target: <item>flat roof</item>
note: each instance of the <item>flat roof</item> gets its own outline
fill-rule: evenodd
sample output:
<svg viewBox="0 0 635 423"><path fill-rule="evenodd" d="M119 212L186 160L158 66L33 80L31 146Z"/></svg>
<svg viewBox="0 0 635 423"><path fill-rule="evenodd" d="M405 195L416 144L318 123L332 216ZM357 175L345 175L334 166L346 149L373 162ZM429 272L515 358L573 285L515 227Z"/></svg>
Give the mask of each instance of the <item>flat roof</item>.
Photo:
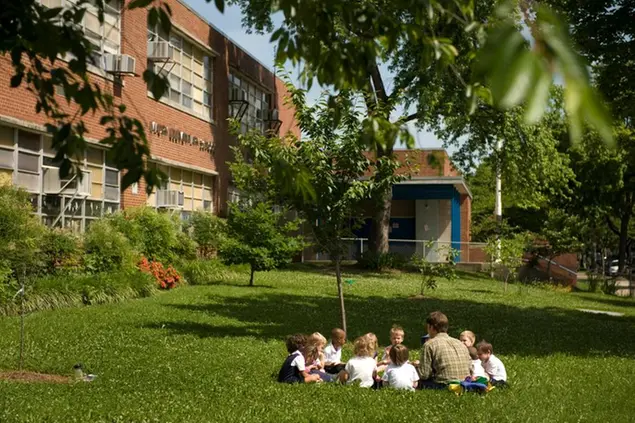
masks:
<svg viewBox="0 0 635 423"><path fill-rule="evenodd" d="M463 177L459 176L414 176L407 180L400 182L394 185L445 185L449 184L454 185L461 194L467 194L471 199L473 196Z"/></svg>

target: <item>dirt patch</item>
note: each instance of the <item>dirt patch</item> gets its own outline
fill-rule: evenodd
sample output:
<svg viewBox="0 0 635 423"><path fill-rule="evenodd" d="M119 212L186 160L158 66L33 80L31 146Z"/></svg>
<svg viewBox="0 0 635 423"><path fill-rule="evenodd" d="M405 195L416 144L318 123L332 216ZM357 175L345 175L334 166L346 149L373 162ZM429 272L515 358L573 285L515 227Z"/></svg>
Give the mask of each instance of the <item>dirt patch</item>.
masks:
<svg viewBox="0 0 635 423"><path fill-rule="evenodd" d="M70 383L71 379L67 376L56 375L52 374L44 374L35 372L23 371L0 371L0 380L4 380L27 383L40 383L63 384Z"/></svg>
<svg viewBox="0 0 635 423"><path fill-rule="evenodd" d="M430 297L420 294L419 294L412 296L408 297L409 300L425 300L430 298Z"/></svg>

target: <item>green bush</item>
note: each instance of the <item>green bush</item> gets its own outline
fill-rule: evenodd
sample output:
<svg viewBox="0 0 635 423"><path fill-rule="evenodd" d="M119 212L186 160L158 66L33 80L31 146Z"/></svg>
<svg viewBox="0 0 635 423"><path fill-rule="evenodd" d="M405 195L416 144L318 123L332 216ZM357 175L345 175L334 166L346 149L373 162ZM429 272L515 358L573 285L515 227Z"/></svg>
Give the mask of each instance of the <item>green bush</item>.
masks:
<svg viewBox="0 0 635 423"><path fill-rule="evenodd" d="M196 260L184 263L178 267L188 284L193 285L207 285L231 282L243 277L250 271L247 265L236 265L230 266L224 265L221 261L214 259L209 260Z"/></svg>
<svg viewBox="0 0 635 423"><path fill-rule="evenodd" d="M201 257L209 258L213 256L219 247L226 229L225 221L209 212L198 211L194 212L188 224L188 231L193 240L198 244L198 251Z"/></svg>
<svg viewBox="0 0 635 423"><path fill-rule="evenodd" d="M37 273L41 263L40 249L42 238L46 231L46 227L42 225L38 217L34 215L29 195L26 191L5 185L0 185L0 279L7 281L15 278L18 274L27 276Z"/></svg>
<svg viewBox="0 0 635 423"><path fill-rule="evenodd" d="M376 271L380 271L388 269L404 269L407 265L409 261L407 258L399 254L390 252L386 253L378 253L370 251L366 251L357 258L357 262L360 267L367 270Z"/></svg>
<svg viewBox="0 0 635 423"><path fill-rule="evenodd" d="M128 239L112 225L110 219L102 219L92 223L86 232L84 238L84 242L85 256L84 260L86 269L91 272L103 272L121 269L134 269L139 259L139 258Z"/></svg>
<svg viewBox="0 0 635 423"><path fill-rule="evenodd" d="M82 270L83 262L83 250L80 238L69 231L57 229L48 229L43 237L41 249L43 264L43 270L47 273L61 273L76 272Z"/></svg>
<svg viewBox="0 0 635 423"><path fill-rule="evenodd" d="M24 306L25 312L32 312L41 310L118 302L130 299L150 296L159 291L152 276L141 272L135 269L124 269L89 275L85 274L50 275L35 279L26 292ZM19 299L10 299L0 304L0 315L11 315L18 314L20 309Z"/></svg>
<svg viewBox="0 0 635 423"><path fill-rule="evenodd" d="M197 254L198 244L192 239L183 231L178 231L176 235L177 242L173 250L176 256L180 260L192 260L197 258Z"/></svg>
<svg viewBox="0 0 635 423"><path fill-rule="evenodd" d="M178 257L179 249L179 237L180 227L176 220L166 213L159 213L155 208L145 207L131 208L116 213L108 219L114 227L128 238L135 249L149 259L153 261L159 261L165 264L174 263Z"/></svg>

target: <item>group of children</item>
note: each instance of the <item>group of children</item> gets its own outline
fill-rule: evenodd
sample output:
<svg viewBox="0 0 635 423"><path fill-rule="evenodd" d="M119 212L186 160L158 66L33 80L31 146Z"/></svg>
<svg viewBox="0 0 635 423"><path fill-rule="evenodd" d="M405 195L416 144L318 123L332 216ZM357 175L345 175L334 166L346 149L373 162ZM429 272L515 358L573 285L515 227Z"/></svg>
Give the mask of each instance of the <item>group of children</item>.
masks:
<svg viewBox="0 0 635 423"><path fill-rule="evenodd" d="M346 333L338 328L332 330L330 344L319 331L309 336L298 334L287 337L286 346L289 354L285 360L278 374L278 381L285 383L306 383L338 381L345 384L358 384L362 387L371 387L376 389L382 387L410 390L416 389L420 378L416 368L420 361L409 362L409 350L403 343L405 336L403 328L394 325L390 331L390 345L384 349L381 358L378 362L378 340L376 334L368 333L355 339L353 346L354 356L345 363L341 361L342 348L346 342ZM505 384L507 380L506 370L502 362L493 354L492 345L483 341L474 346L476 338L472 331L463 331L458 339L466 346L472 359L470 374L470 380L481 380L486 379L493 384ZM422 344L427 340L427 336L422 338Z"/></svg>

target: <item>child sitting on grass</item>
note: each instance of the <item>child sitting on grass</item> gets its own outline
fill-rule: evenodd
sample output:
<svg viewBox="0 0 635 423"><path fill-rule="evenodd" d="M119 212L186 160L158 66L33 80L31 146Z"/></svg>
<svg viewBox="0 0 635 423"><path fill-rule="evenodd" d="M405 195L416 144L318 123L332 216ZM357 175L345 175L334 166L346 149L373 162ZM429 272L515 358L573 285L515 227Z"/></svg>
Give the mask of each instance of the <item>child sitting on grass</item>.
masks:
<svg viewBox="0 0 635 423"><path fill-rule="evenodd" d="M478 352L476 348L471 345L468 349L472 362L470 366L470 376L472 381L479 377L483 377L489 380L489 376L485 371L482 364L480 358L479 360Z"/></svg>
<svg viewBox="0 0 635 423"><path fill-rule="evenodd" d="M414 366L408 363L409 355L408 348L401 344L391 346L389 354L391 362L387 367L385 372L382 378L383 386L387 386L396 389L402 389L414 391L419 381L419 376Z"/></svg>
<svg viewBox="0 0 635 423"><path fill-rule="evenodd" d="M322 380L328 382L332 381L332 376L324 371L324 359L325 361L323 350L326 344L326 338L318 332L314 332L308 339L305 349L305 358L307 366L306 368L309 373L319 375Z"/></svg>
<svg viewBox="0 0 635 423"><path fill-rule="evenodd" d="M337 374L344 369L345 365L341 360L341 354L343 345L346 343L346 333L341 328L334 328L331 333L331 341L324 349L324 371L330 374Z"/></svg>
<svg viewBox="0 0 635 423"><path fill-rule="evenodd" d="M392 348L396 345L403 343L405 337L405 333L402 327L396 325L391 328L390 333L390 345L384 349L383 355L381 360L378 364L378 366L384 366L390 364L391 360L390 352ZM383 370L383 367L379 367L378 370L379 371Z"/></svg>
<svg viewBox="0 0 635 423"><path fill-rule="evenodd" d="M285 383L305 383L318 382L321 380L319 375L312 375L306 370L305 359L303 353L304 348L307 340L304 334L296 334L288 337L286 341L287 350L289 354L285 360L278 374L278 382Z"/></svg>
<svg viewBox="0 0 635 423"><path fill-rule="evenodd" d="M376 368L376 361L373 357L375 351L373 342L371 337L367 334L358 338L354 342L354 352L355 356L348 361L344 369L339 375L340 382L348 384L359 382L359 386L369 388L375 386Z"/></svg>
<svg viewBox="0 0 635 423"><path fill-rule="evenodd" d="M490 378L490 381L493 386L505 386L507 383L507 375L505 367L501 360L496 357L493 353L493 349L491 344L483 340L476 345L479 360L480 359L484 369Z"/></svg>
<svg viewBox="0 0 635 423"><path fill-rule="evenodd" d="M474 346L476 339L474 332L467 330L462 332L459 336L459 340L468 348Z"/></svg>

